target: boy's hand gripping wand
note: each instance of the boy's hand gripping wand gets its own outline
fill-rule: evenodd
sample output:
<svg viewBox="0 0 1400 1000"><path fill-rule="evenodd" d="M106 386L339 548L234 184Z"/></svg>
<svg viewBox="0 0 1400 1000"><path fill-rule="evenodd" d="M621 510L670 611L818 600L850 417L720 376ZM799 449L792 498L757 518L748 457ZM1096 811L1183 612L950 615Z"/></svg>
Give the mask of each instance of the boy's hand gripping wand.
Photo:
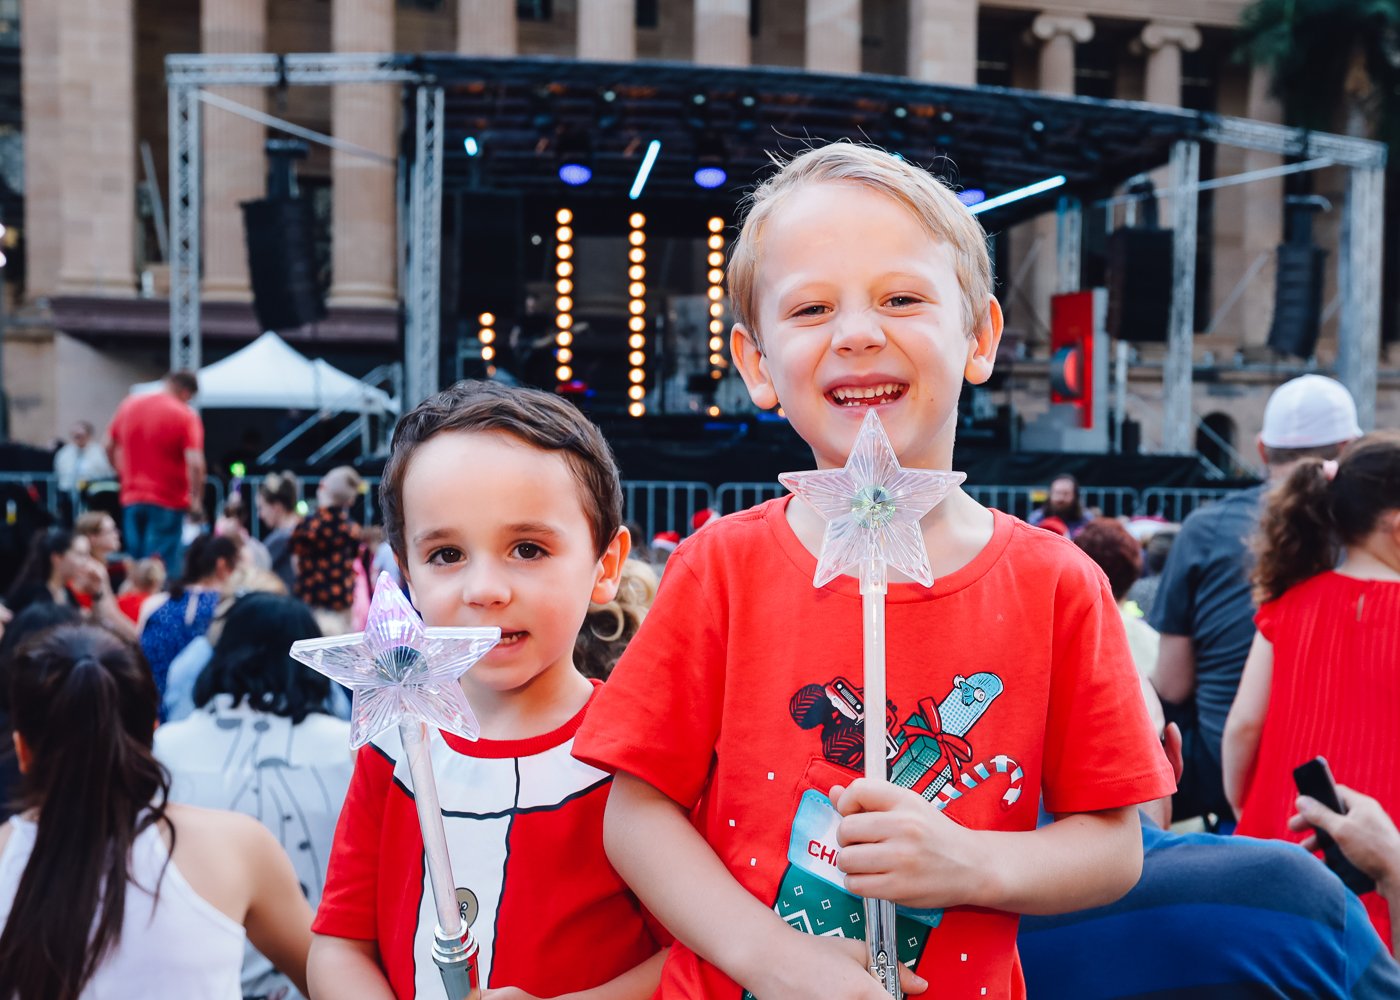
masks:
<svg viewBox="0 0 1400 1000"><path fill-rule="evenodd" d="M461 918L427 739L429 725L473 741L479 737L480 727L457 679L500 640L499 628L427 627L387 574L380 574L364 632L293 643L292 657L353 690L350 748L358 749L387 727L397 722L410 773L437 916L433 952L449 1000L479 1000L481 995L477 957L479 948Z"/></svg>
<svg viewBox="0 0 1400 1000"><path fill-rule="evenodd" d="M827 523L813 586L819 588L853 567L858 573L863 609L864 776L872 780L887 781L887 760L894 748L886 722L885 605L889 565L926 587L932 586L933 578L920 526L921 518L966 478L963 473L901 468L875 409L868 410L844 468L783 474L778 479L794 493L808 502ZM866 897L864 903L870 971L892 997L900 997L894 902Z"/></svg>

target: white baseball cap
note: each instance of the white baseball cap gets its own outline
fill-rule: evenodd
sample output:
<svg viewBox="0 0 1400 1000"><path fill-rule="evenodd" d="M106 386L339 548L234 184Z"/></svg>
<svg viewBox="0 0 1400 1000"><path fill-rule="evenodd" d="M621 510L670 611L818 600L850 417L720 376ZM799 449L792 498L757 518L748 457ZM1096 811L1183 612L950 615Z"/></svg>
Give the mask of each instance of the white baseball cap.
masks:
<svg viewBox="0 0 1400 1000"><path fill-rule="evenodd" d="M1274 390L1266 405L1260 439L1266 447L1284 449L1305 449L1346 442L1362 436L1354 401L1349 391L1334 379L1315 374L1307 374L1291 380Z"/></svg>

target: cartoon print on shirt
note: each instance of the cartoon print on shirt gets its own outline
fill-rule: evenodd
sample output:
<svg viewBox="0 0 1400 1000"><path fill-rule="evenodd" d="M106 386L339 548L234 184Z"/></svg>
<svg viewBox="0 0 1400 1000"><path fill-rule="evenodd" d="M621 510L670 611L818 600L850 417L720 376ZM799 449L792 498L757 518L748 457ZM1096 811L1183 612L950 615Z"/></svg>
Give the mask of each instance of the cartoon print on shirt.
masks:
<svg viewBox="0 0 1400 1000"><path fill-rule="evenodd" d="M973 765L974 749L966 736L1004 689L1000 677L988 672L978 672L969 677L955 676L950 694L939 703L930 697L920 698L914 711L900 724L898 707L891 699L886 706L886 753L891 783L913 790L941 809L990 778L992 773L1007 774L1010 785L1001 804L1007 809L1018 800L1023 773L1015 761L1003 754ZM788 710L795 723L803 729L820 728L823 756L831 763L858 771L864 767L863 723L865 709L861 690L846 678L838 676L824 685L808 684L791 697Z"/></svg>

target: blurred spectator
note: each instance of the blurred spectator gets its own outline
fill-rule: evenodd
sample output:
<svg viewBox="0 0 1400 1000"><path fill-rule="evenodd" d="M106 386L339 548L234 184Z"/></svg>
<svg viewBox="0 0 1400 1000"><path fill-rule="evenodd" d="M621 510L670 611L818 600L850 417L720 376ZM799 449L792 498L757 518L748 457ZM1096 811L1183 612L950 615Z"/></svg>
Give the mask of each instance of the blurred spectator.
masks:
<svg viewBox="0 0 1400 1000"><path fill-rule="evenodd" d="M206 472L203 450L204 430L199 415L188 405L199 389L195 375L181 371L167 374L162 392L129 396L120 404L108 430L108 454L121 479L120 499L124 509L124 536L132 558L159 555L171 573L181 565L184 513L201 508Z"/></svg>
<svg viewBox="0 0 1400 1000"><path fill-rule="evenodd" d="M262 542L252 536L249 530L247 512L243 505L241 494L234 490L229 496L214 526L214 534L234 537L239 542L243 559L251 566L262 571L271 571L272 561L268 550Z"/></svg>
<svg viewBox="0 0 1400 1000"><path fill-rule="evenodd" d="M16 651L28 639L57 625L76 624L82 621L78 608L70 605L40 602L31 605L10 620L0 639L0 821L12 815L12 806L20 793L20 773L14 751L9 709L10 671L9 664Z"/></svg>
<svg viewBox="0 0 1400 1000"><path fill-rule="evenodd" d="M112 590L120 590L127 573L126 560L114 561L113 557L121 553L122 541L115 518L104 511L91 510L84 513L77 518L74 525L75 533L88 537L90 552L94 559L106 569Z"/></svg>
<svg viewBox="0 0 1400 1000"><path fill-rule="evenodd" d="M1065 525L1069 537L1074 537L1083 526L1093 520L1094 515L1082 507L1079 485L1075 477L1065 472L1055 477L1050 483L1048 497L1044 505L1033 511L1028 519L1029 523L1040 526L1047 517L1056 517Z"/></svg>
<svg viewBox="0 0 1400 1000"><path fill-rule="evenodd" d="M1068 526L1057 516L1051 515L1040 519L1036 526L1064 537L1069 537L1070 532Z"/></svg>
<svg viewBox="0 0 1400 1000"><path fill-rule="evenodd" d="M1021 917L1018 943L1028 996L1037 1000L1116 1000L1120 998L1175 998L1321 997L1375 1000L1400 996L1400 970L1365 917L1360 902L1335 876L1302 849L1282 843L1204 833L1170 833L1171 798L1164 798L1140 807L1144 853L1142 874L1136 886L1114 904L1060 915ZM1173 723L1165 732L1164 745L1175 774L1182 775L1181 734Z"/></svg>
<svg viewBox="0 0 1400 1000"><path fill-rule="evenodd" d="M1286 838L1295 795L1293 768L1316 756L1325 756L1338 780L1369 790L1387 811L1400 812L1400 598L1400 432L1370 434L1348 448L1337 463L1302 459L1268 496L1255 543L1254 595L1260 606L1255 620L1258 628L1225 729L1223 765L1226 791L1239 816L1239 832L1253 836ZM1363 897L1377 930L1389 938L1391 922L1386 902L1373 892Z"/></svg>
<svg viewBox="0 0 1400 1000"><path fill-rule="evenodd" d="M135 630L118 607L104 568L92 557L88 537L58 527L51 527L34 534L27 557L6 598L6 605L16 614L35 603L48 603L66 605L111 628L125 639L134 639Z"/></svg>
<svg viewBox="0 0 1400 1000"><path fill-rule="evenodd" d="M656 571L647 563L635 558L628 558L623 565L616 597L606 605L591 605L575 643L574 661L581 673L588 677L606 680L632 637L636 634L656 594L659 581Z"/></svg>
<svg viewBox="0 0 1400 1000"><path fill-rule="evenodd" d="M167 576L164 564L153 556L134 562L123 589L117 598L118 605L124 615L134 623L139 621L141 608L145 601L157 594L164 588Z"/></svg>
<svg viewBox="0 0 1400 1000"><path fill-rule="evenodd" d="M349 517L349 510L364 489L363 479L349 465L331 469L320 482L317 492L318 510L294 529L291 543L296 575L296 596L309 605L325 635L343 634L351 630L351 609L354 592L354 564L360 549L360 529Z"/></svg>
<svg viewBox="0 0 1400 1000"><path fill-rule="evenodd" d="M1137 581L1142 565L1141 546L1118 521L1102 517L1085 525L1073 541L1105 572L1124 625L1131 654L1141 677L1151 679L1156 669L1158 654L1158 635L1127 602L1127 595L1133 583Z"/></svg>
<svg viewBox="0 0 1400 1000"><path fill-rule="evenodd" d="M95 430L92 424L84 420L75 423L70 433L70 441L59 448L54 457L54 471L58 488L65 493L72 493L84 489L88 483L115 478L116 474L102 445L94 438Z"/></svg>
<svg viewBox="0 0 1400 1000"><path fill-rule="evenodd" d="M1193 512L1186 519L1166 561L1149 622L1162 635L1155 683L1170 718L1180 724L1184 737L1185 770L1174 805L1178 817L1213 816L1228 824L1232 815L1221 778L1221 742L1225 724L1254 635L1254 606L1250 592L1247 541L1254 531L1265 486L1242 491ZM1334 460L1348 441L1360 436L1354 402L1343 385L1322 376L1308 374L1277 387L1267 403L1258 448L1272 482L1281 482L1299 460L1309 457Z"/></svg>
<svg viewBox="0 0 1400 1000"><path fill-rule="evenodd" d="M1179 526L1163 521L1144 541L1143 574L1131 588L1126 598L1138 607L1145 619L1152 615L1161 578L1169 553L1179 531Z"/></svg>
<svg viewBox="0 0 1400 1000"><path fill-rule="evenodd" d="M184 720L164 724L155 732L154 753L171 772L171 801L240 812L256 818L279 839L314 910L319 903L335 826L353 767L348 724L327 714L332 682L290 658L287 651L294 641L321 636L314 619L301 601L273 594L255 593L238 599L228 612L210 663L197 680L193 697L198 709ZM295 986L250 946L243 965L243 996L265 997Z"/></svg>
<svg viewBox="0 0 1400 1000"><path fill-rule="evenodd" d="M291 542L293 534L301 519L298 513L299 487L297 477L290 472L268 474L259 486L257 514L270 530L263 540L271 561L271 570L281 578L289 593L295 593L296 579L292 557Z"/></svg>
<svg viewBox="0 0 1400 1000"><path fill-rule="evenodd" d="M196 539L187 552L184 572L167 595L157 595L146 602L141 611L140 644L154 678L158 695L163 699L168 672L172 661L193 639L204 634L212 621L223 587L239 563L240 549L236 539L205 534Z"/></svg>

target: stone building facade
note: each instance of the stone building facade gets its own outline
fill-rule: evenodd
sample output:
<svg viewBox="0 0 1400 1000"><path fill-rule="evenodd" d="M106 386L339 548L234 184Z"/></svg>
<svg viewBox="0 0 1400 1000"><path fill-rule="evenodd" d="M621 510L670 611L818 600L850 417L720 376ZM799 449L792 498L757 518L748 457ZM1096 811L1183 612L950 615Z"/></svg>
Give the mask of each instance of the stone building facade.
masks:
<svg viewBox="0 0 1400 1000"><path fill-rule="evenodd" d="M796 67L823 73L880 73L955 84L996 84L1068 94L1149 101L1277 122L1280 113L1264 74L1234 59L1234 29L1245 0L661 0L21 0L24 161L24 281L5 332L4 375L14 438L43 443L78 418L102 424L130 382L160 373L168 356L167 277L149 210L151 189L167 195L166 53L456 51L465 54ZM1248 452L1268 390L1285 376L1264 347L1274 303L1271 253L1282 238L1283 179L1221 189L1204 205L1196 346L1198 364L1218 363L1196 386L1195 410ZM300 173L330 210L330 317L314 331L317 347L364 359L363 369L391 357L396 339L396 181L391 167L315 147ZM216 357L256 336L238 202L262 195L264 180L263 127L216 109L206 109L203 203L205 357ZM1053 217L1042 217L1004 234L999 293L1007 307L1015 374L1005 390L1027 415L1045 407L1043 345L1055 277ZM388 155L394 154L400 114L397 92L386 84L272 91L229 87L219 95ZM1160 440L1160 351L1144 348L1132 373L1129 411L1142 422L1145 448ZM1277 156L1220 147L1203 155L1205 176L1224 176L1279 164ZM1400 426L1400 376L1383 369L1376 412L1379 426ZM1341 206L1342 172L1323 171L1313 189ZM1336 260L1338 211L1319 221L1319 240ZM1335 354L1335 317L1328 317L1317 357L1325 367ZM1109 208L1085 206L1091 229L1106 223ZM1325 301L1335 295L1332 266Z"/></svg>

